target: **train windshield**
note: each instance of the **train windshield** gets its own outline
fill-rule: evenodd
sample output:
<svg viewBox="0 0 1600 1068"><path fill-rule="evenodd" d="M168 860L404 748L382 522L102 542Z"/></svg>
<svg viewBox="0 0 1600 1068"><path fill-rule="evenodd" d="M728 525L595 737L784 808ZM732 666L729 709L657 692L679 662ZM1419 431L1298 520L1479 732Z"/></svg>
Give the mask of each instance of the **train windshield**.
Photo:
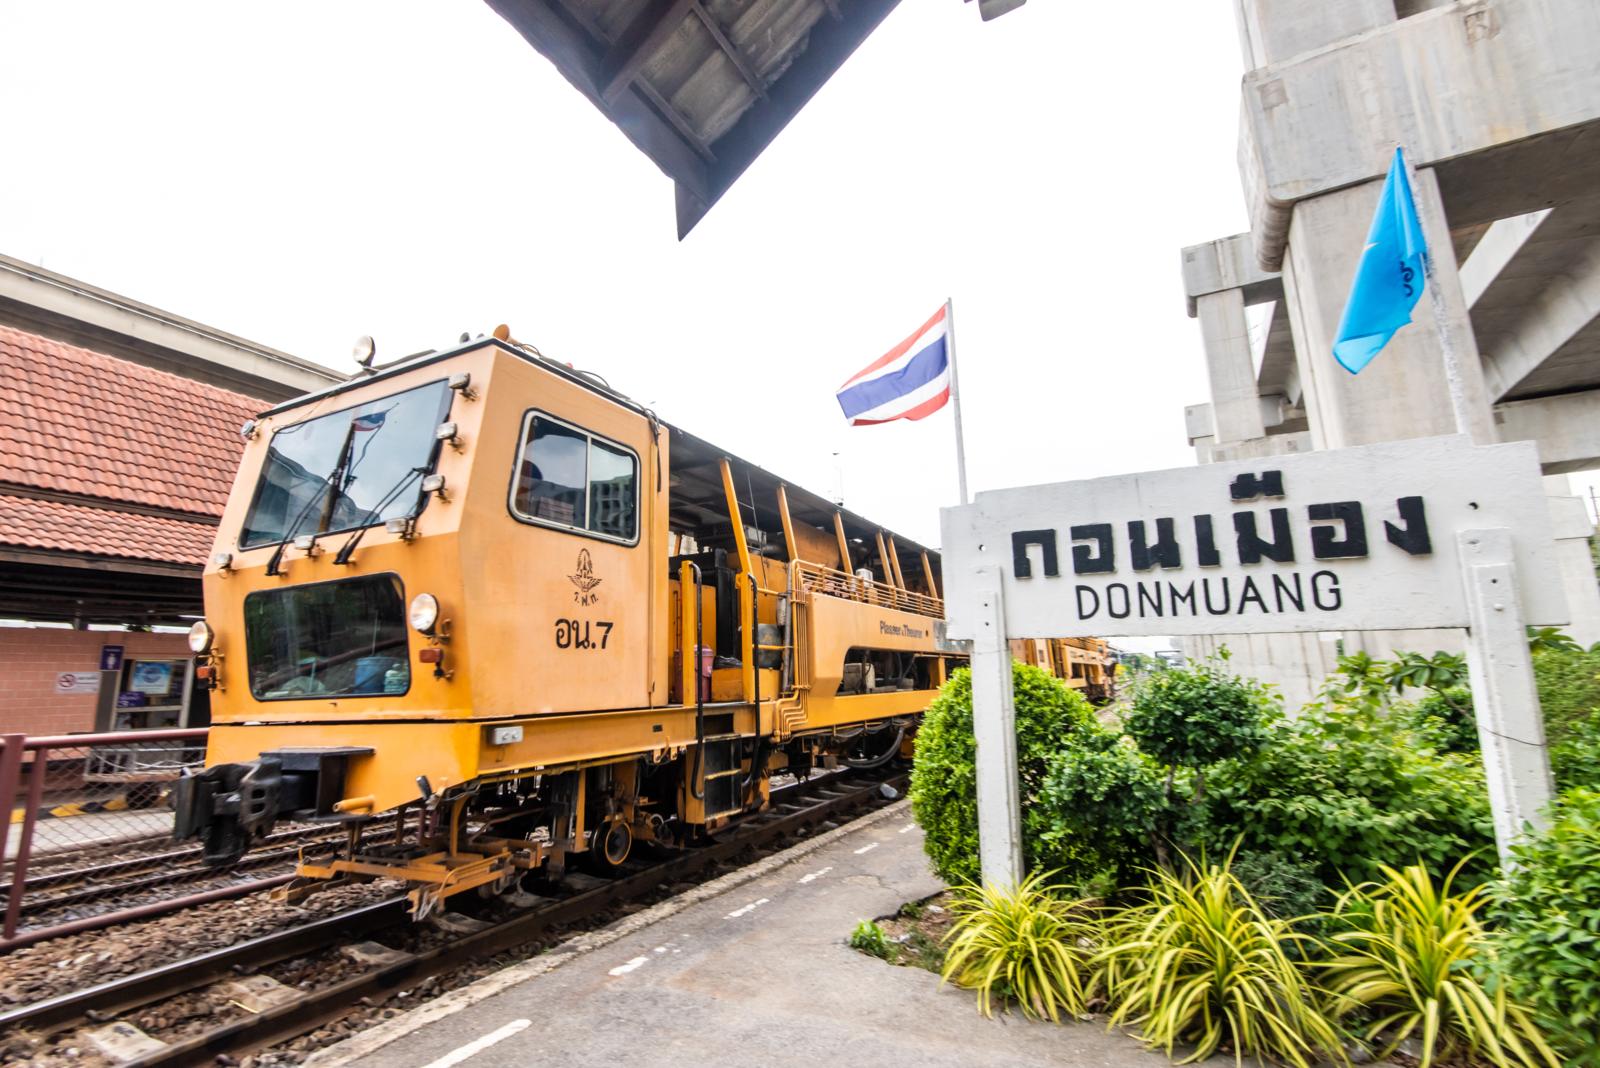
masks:
<svg viewBox="0 0 1600 1068"><path fill-rule="evenodd" d="M241 548L286 542L301 534L317 534L355 529L414 514L423 500L417 485L436 461L438 446L434 430L449 412L450 394L446 381L438 381L385 398L287 426L273 433L265 465L240 535Z"/></svg>
<svg viewBox="0 0 1600 1068"><path fill-rule="evenodd" d="M245 624L248 665L252 694L259 700L281 700L333 696L368 696L404 694L410 687L410 674L403 589L399 577L389 574L250 593L245 600Z"/></svg>

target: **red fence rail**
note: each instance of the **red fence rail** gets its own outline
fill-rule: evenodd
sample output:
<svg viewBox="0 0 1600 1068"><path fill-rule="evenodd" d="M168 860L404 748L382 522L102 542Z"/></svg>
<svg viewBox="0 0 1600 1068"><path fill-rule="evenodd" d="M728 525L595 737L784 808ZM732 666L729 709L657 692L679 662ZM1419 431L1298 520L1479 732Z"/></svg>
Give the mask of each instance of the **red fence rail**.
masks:
<svg viewBox="0 0 1600 1068"><path fill-rule="evenodd" d="M0 798L6 802L5 820L0 825L0 873L8 883L1 945L14 939L22 913L30 865L49 856L87 850L100 851L170 836L172 819L166 801L170 783L204 760L206 728L53 736L0 735ZM49 822L48 833L40 834L43 823Z"/></svg>

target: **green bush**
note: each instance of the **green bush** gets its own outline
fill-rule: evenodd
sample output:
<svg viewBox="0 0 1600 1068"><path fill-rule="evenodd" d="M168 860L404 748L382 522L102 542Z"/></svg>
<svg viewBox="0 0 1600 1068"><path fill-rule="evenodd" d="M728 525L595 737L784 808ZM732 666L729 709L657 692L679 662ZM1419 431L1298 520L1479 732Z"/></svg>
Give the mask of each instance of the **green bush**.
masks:
<svg viewBox="0 0 1600 1068"><path fill-rule="evenodd" d="M1334 887L1379 876L1379 865L1420 861L1441 874L1461 856L1485 849L1464 879L1471 884L1489 876L1493 830L1481 763L1476 754L1437 753L1419 742L1396 718L1363 704L1352 707L1333 704L1307 706L1299 719L1280 727L1272 741L1249 759L1224 761L1207 770L1206 804L1199 810L1187 836L1215 852L1225 851L1242 835L1244 851L1296 856L1315 866L1319 880Z"/></svg>
<svg viewBox="0 0 1600 1068"><path fill-rule="evenodd" d="M1317 866L1297 855L1284 855L1268 852L1240 852L1235 858L1231 868L1234 874L1266 913L1275 918L1293 921L1312 916L1332 902L1332 893L1317 875Z"/></svg>
<svg viewBox="0 0 1600 1068"><path fill-rule="evenodd" d="M1517 866L1496 885L1492 913L1499 959L1494 970L1518 997L1528 1003L1549 1037L1565 1052L1567 1064L1592 1068L1600 1067L1600 791L1571 790L1561 798L1550 827L1515 847Z"/></svg>
<svg viewBox="0 0 1600 1068"><path fill-rule="evenodd" d="M1588 719L1593 711L1600 708L1600 650L1594 651L1548 648L1538 652L1533 656L1534 670L1540 703L1544 718L1547 741L1553 745L1562 742L1576 725Z"/></svg>
<svg viewBox="0 0 1600 1068"><path fill-rule="evenodd" d="M1573 788L1600 789L1600 711L1594 711L1586 718L1570 724L1563 738L1551 746L1550 757L1557 788L1564 791Z"/></svg>
<svg viewBox="0 0 1600 1068"><path fill-rule="evenodd" d="M1086 891L1102 873L1109 873L1112 890L1126 882L1136 870L1151 864L1152 839L1166 805L1159 768L1126 736L1090 723L1063 738L1062 748L1050 757L1047 776L1037 807L1047 824L1041 832L1039 852L1050 857L1064 879Z"/></svg>
<svg viewBox="0 0 1600 1068"><path fill-rule="evenodd" d="M1270 721L1276 717L1276 707L1265 687L1257 681L1227 673L1222 663L1202 662L1187 668L1170 670L1151 677L1137 691L1125 722L1126 730L1142 751L1164 767L1202 768L1223 759L1248 756L1271 737Z"/></svg>
<svg viewBox="0 0 1600 1068"><path fill-rule="evenodd" d="M1401 705L1393 711L1401 724L1415 732L1422 741L1439 752L1476 754L1480 750L1471 690L1462 686L1430 693L1414 705Z"/></svg>
<svg viewBox="0 0 1600 1068"><path fill-rule="evenodd" d="M970 670L957 670L931 705L917 733L910 794L914 816L924 831L925 848L935 872L948 883L977 882L980 878L975 762ZM1037 802L1043 790L1052 759L1070 734L1094 724L1092 709L1080 694L1040 669L1014 662L1013 675L1024 858L1028 870L1059 868L1080 871L1094 864L1090 844L1044 839L1054 822Z"/></svg>

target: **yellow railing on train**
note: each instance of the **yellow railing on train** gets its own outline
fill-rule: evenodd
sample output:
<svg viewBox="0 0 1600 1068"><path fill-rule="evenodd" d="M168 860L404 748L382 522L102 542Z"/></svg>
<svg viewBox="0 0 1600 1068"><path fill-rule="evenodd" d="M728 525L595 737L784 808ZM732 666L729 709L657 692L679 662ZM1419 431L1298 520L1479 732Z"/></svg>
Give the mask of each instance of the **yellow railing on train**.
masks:
<svg viewBox="0 0 1600 1068"><path fill-rule="evenodd" d="M793 580L799 590L891 608L940 619L944 616L942 599L856 576L812 562L803 560L793 562Z"/></svg>

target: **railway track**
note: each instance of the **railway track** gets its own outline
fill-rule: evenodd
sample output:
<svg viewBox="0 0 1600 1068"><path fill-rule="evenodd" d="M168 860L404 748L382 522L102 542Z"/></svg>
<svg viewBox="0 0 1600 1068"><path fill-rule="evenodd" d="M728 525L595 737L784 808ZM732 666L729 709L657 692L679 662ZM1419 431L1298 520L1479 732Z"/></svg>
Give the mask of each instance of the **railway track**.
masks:
<svg viewBox="0 0 1600 1068"><path fill-rule="evenodd" d="M47 854L35 858L23 883L28 892L87 884L119 876L133 877L158 870L171 871L174 865L187 869L202 870L203 847L197 846L174 848L169 847L140 855L74 867L59 865L39 871L40 863L54 859L59 854ZM273 833L262 839L262 846L311 845L323 842L335 844L345 838L342 830L323 827L303 827ZM98 855L92 848L73 850L73 855ZM0 896L10 891L11 883L0 883ZM170 844L170 833L162 836L164 844Z"/></svg>
<svg viewBox="0 0 1600 1068"><path fill-rule="evenodd" d="M29 876L24 881L19 934L0 948L10 949L64 935L175 911L204 900L211 901L262 891L290 880L301 851L331 850L344 840L344 831L325 827L304 827L278 832L265 838L267 848L224 870L205 866L200 848L166 849L89 865L55 867ZM11 883L0 884L0 901L10 894Z"/></svg>
<svg viewBox="0 0 1600 1068"><path fill-rule="evenodd" d="M379 1003L398 992L548 937L552 932L588 921L659 889L690 880L739 855L888 802L883 786L904 787L905 772L882 768L872 772L844 771L774 790L770 808L706 844L606 880L589 880L562 897L545 899L498 922L450 934L412 949L390 949L370 941L386 932L414 931L403 898L389 899L181 961L0 1013L0 1033L24 1029L43 1037L118 1020L215 983L320 954L335 954L358 942L366 947L355 975L348 959L332 972L340 977L310 990L294 990L281 1002L231 1014L227 1020L199 1031L152 1035L164 1046L123 1062L132 1065L195 1065L215 1063L220 1055L237 1057L298 1038L367 1004Z"/></svg>

